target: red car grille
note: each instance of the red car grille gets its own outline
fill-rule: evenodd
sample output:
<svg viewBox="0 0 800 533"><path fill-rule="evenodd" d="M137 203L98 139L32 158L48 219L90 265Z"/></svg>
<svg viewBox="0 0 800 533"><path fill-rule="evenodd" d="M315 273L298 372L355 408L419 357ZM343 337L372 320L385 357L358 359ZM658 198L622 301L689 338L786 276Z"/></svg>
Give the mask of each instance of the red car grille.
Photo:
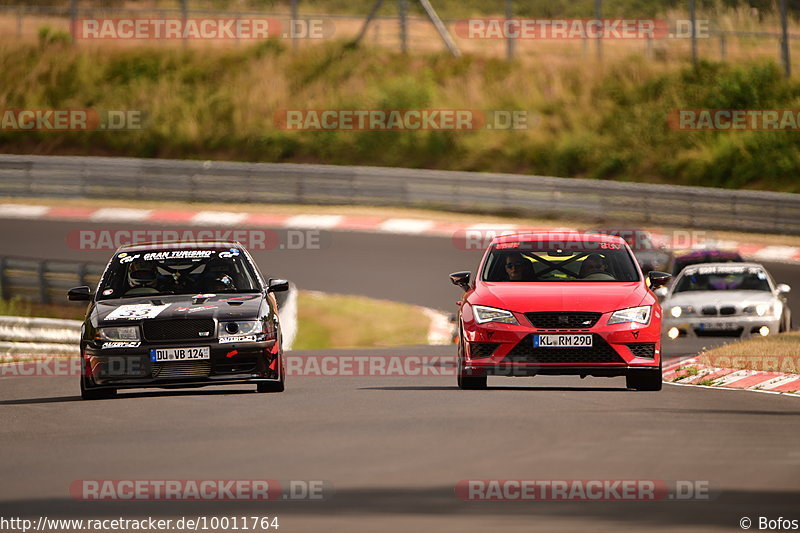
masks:
<svg viewBox="0 0 800 533"><path fill-rule="evenodd" d="M593 327L602 315L601 313L583 312L585 313L565 312L532 312L524 314L526 317L536 329L587 329Z"/></svg>
<svg viewBox="0 0 800 533"><path fill-rule="evenodd" d="M533 334L528 334L504 357L503 362L510 363L626 363L621 357L603 338L596 334L593 334L592 348L542 348L533 346Z"/></svg>
<svg viewBox="0 0 800 533"><path fill-rule="evenodd" d="M491 357L497 347L500 344L498 343L472 342L469 344L470 350L470 358L486 358Z"/></svg>
<svg viewBox="0 0 800 533"><path fill-rule="evenodd" d="M626 345L630 349L634 356L638 357L647 358L655 358L655 343L634 343Z"/></svg>

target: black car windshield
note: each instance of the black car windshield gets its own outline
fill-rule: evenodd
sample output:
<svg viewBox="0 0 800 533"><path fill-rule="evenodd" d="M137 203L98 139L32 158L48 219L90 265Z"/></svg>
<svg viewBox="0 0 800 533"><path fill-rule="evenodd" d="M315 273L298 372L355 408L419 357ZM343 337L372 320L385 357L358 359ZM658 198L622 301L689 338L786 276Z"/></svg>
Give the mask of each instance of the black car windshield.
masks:
<svg viewBox="0 0 800 533"><path fill-rule="evenodd" d="M754 267L700 267L686 272L677 282L673 293L695 291L738 290L767 291L771 290L766 274L762 269Z"/></svg>
<svg viewBox="0 0 800 533"><path fill-rule="evenodd" d="M483 270L482 280L492 282L631 282L640 280L638 271L627 247L623 244L571 241L555 243L500 243L492 249Z"/></svg>
<svg viewBox="0 0 800 533"><path fill-rule="evenodd" d="M99 300L119 298L181 294L255 292L260 291L257 279L242 251L235 248L217 250L216 249L156 249L143 251L118 253L112 260L100 284L97 297Z"/></svg>

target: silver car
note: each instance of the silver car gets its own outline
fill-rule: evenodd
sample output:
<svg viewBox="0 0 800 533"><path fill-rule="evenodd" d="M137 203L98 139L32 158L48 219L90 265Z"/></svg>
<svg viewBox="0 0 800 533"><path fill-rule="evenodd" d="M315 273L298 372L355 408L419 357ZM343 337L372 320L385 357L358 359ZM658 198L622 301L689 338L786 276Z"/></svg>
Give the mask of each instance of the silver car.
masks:
<svg viewBox="0 0 800 533"><path fill-rule="evenodd" d="M791 290L787 284L777 284L762 265L754 263L705 263L686 267L672 284L662 304L664 315L663 327L670 339L682 337L728 337L747 338L751 336L762 336L791 330L791 314L785 295Z"/></svg>

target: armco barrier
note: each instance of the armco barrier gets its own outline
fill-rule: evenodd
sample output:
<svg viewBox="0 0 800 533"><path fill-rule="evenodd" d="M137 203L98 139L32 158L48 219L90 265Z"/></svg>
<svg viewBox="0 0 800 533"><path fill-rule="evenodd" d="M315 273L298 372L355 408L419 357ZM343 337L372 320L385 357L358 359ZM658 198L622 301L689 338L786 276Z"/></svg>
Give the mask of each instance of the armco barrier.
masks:
<svg viewBox="0 0 800 533"><path fill-rule="evenodd" d="M524 175L372 167L223 162L90 157L34 156L0 155L0 196L156 200L168 199L183 202L286 203L309 204L372 205L433 208L456 211L518 214L540 218L577 218L599 222L665 225L693 228L800 234L800 194L631 183Z"/></svg>

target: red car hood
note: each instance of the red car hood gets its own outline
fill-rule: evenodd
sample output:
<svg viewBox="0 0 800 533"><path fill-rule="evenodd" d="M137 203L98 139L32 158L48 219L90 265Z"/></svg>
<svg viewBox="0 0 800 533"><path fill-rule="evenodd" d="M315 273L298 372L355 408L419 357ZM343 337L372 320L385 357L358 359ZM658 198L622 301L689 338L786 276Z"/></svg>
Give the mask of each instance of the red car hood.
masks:
<svg viewBox="0 0 800 533"><path fill-rule="evenodd" d="M502 282L498 283L481 282L467 300L473 305L484 305L519 312L546 311L572 311L607 312L640 305L653 304L655 300L642 282L619 283L611 282L548 282L516 283Z"/></svg>

